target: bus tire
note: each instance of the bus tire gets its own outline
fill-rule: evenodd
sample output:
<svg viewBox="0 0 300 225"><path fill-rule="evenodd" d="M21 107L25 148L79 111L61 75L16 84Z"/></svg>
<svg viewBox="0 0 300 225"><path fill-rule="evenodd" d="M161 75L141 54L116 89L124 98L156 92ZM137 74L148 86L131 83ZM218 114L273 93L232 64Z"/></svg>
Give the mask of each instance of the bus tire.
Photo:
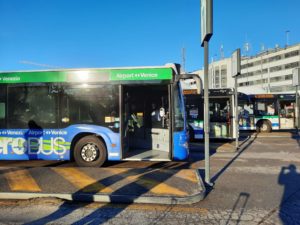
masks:
<svg viewBox="0 0 300 225"><path fill-rule="evenodd" d="M99 138L95 136L90 135L82 138L77 141L74 147L74 159L78 166L85 167L101 167L106 160L107 156L107 151L104 143Z"/></svg>
<svg viewBox="0 0 300 225"><path fill-rule="evenodd" d="M263 121L259 121L257 125L257 131L260 132L266 133L270 133L272 129L272 127L270 122L266 120L261 120Z"/></svg>

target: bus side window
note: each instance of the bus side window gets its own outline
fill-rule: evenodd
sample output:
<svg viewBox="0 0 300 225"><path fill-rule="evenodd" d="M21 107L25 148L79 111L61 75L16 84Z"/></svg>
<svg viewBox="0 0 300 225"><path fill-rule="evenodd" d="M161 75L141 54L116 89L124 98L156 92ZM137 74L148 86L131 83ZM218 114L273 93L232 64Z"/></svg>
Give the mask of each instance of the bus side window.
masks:
<svg viewBox="0 0 300 225"><path fill-rule="evenodd" d="M3 128L4 128L5 124L6 114L6 104L2 102L0 102L0 127Z"/></svg>

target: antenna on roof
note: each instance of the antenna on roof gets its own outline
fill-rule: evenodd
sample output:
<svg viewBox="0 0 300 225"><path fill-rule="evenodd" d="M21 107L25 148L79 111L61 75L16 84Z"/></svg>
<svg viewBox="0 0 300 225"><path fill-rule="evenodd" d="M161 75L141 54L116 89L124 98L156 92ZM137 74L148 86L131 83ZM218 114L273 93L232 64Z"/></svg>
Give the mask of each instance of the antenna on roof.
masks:
<svg viewBox="0 0 300 225"><path fill-rule="evenodd" d="M290 31L288 30L286 30L286 47L288 47L289 43L289 35Z"/></svg>
<svg viewBox="0 0 300 225"><path fill-rule="evenodd" d="M220 49L220 58L223 59L224 59L224 48L223 44L221 44Z"/></svg>
<svg viewBox="0 0 300 225"><path fill-rule="evenodd" d="M23 60L18 62L21 64L31 65L35 66L47 68L52 69L60 69L61 67L50 65L46 64L42 64L34 62Z"/></svg>
<svg viewBox="0 0 300 225"><path fill-rule="evenodd" d="M262 42L261 44L261 52L264 52L265 50L265 46Z"/></svg>
<svg viewBox="0 0 300 225"><path fill-rule="evenodd" d="M184 46L182 49L182 72L185 73L185 69L186 57L186 51Z"/></svg>

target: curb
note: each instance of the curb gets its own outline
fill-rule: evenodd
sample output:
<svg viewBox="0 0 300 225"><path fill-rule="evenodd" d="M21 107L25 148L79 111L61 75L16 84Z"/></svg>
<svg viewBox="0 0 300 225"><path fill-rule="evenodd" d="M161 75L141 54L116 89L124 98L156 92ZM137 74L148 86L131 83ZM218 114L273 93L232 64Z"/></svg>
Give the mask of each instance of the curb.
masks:
<svg viewBox="0 0 300 225"><path fill-rule="evenodd" d="M13 192L0 192L0 199L5 200L27 200L37 198L56 198L64 200L74 201L91 202L116 203L138 203L161 204L171 205L174 204L191 204L196 203L204 199L206 192L206 190L198 170L195 170L196 176L197 176L198 184L201 190L197 194L184 197L168 196L161 196L155 195L146 196L124 195L97 194L81 193L72 194L66 193L35 193Z"/></svg>

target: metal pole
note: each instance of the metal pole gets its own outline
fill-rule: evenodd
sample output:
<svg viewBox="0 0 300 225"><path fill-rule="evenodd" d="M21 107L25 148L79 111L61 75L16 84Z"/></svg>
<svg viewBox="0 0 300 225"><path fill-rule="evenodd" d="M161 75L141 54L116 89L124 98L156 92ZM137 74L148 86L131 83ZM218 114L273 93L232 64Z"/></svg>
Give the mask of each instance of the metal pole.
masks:
<svg viewBox="0 0 300 225"><path fill-rule="evenodd" d="M295 98L296 98L295 105L296 103L295 110L295 126L297 130L298 133L299 127L299 109L298 94L298 85L296 85L296 89Z"/></svg>
<svg viewBox="0 0 300 225"><path fill-rule="evenodd" d="M239 122L238 118L239 114L238 107L238 94L237 87L238 89L237 80L237 76L235 76L235 126L236 142L236 150L238 150L239 146Z"/></svg>
<svg viewBox="0 0 300 225"><path fill-rule="evenodd" d="M209 133L210 129L209 120L209 97L208 93L209 85L209 80L208 61L209 57L208 52L208 41L204 41L204 125L205 145L205 180L206 184L211 185L210 178L210 163L209 138Z"/></svg>

